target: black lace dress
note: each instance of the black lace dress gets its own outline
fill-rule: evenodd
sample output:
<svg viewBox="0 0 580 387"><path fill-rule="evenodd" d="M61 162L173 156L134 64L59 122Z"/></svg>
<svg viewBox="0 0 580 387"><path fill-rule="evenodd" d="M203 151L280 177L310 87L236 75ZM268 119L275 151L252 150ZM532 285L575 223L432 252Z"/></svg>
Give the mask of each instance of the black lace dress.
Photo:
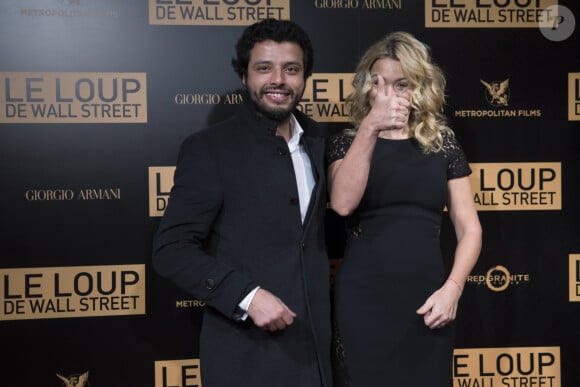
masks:
<svg viewBox="0 0 580 387"><path fill-rule="evenodd" d="M452 357L454 334L453 323L444 328L432 330L424 325L423 317L415 313L429 296L444 283L446 275L441 253L439 238L442 214L448 198L447 180L471 174L462 148L453 136L445 134L442 152L424 154L415 139L401 140L378 139L373 155L366 191L354 216L349 219L350 232L342 262L335 278L335 324L342 347L337 349L345 368L339 370L336 384L357 387L391 386L398 387L447 387L452 385ZM327 157L328 164L344 157L354 137L339 135L330 138Z"/></svg>

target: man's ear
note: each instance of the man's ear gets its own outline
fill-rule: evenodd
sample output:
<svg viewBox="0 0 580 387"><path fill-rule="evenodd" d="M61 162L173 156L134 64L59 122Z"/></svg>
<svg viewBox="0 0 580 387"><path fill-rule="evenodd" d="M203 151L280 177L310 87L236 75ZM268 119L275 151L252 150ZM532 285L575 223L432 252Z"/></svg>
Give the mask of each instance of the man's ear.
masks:
<svg viewBox="0 0 580 387"><path fill-rule="evenodd" d="M246 78L245 74L243 75L242 76L242 83L245 87L246 85Z"/></svg>

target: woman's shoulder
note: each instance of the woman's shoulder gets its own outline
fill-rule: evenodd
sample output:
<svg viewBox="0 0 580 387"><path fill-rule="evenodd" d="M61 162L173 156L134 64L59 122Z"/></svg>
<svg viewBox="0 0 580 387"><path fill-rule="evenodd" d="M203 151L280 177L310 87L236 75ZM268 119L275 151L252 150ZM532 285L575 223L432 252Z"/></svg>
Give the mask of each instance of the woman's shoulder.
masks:
<svg viewBox="0 0 580 387"><path fill-rule="evenodd" d="M450 129L441 132L442 140L442 149L445 155L452 155L462 150L461 146L456 137L454 132Z"/></svg>
<svg viewBox="0 0 580 387"><path fill-rule="evenodd" d="M331 162L344 158L345 155L353 141L354 136L347 131L343 131L329 136L328 140L326 156L328 166Z"/></svg>
<svg viewBox="0 0 580 387"><path fill-rule="evenodd" d="M348 132L350 131L346 130L345 130L340 132L330 135L328 140L328 144L333 146L350 145L354 139L354 135Z"/></svg>
<svg viewBox="0 0 580 387"><path fill-rule="evenodd" d="M450 130L442 132L443 142L442 146L444 155L448 162L448 179L460 177L468 175L472 172L464 152L453 131Z"/></svg>

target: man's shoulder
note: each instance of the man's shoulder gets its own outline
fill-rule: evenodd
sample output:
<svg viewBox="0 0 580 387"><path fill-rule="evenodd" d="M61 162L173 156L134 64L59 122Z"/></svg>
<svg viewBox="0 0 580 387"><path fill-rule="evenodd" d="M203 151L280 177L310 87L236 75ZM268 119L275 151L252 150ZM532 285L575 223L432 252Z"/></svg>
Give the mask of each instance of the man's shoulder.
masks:
<svg viewBox="0 0 580 387"><path fill-rule="evenodd" d="M195 141L197 140L212 141L221 137L226 136L228 132L235 131L236 121L233 117L229 117L219 122L204 126L203 128L188 135L185 141Z"/></svg>

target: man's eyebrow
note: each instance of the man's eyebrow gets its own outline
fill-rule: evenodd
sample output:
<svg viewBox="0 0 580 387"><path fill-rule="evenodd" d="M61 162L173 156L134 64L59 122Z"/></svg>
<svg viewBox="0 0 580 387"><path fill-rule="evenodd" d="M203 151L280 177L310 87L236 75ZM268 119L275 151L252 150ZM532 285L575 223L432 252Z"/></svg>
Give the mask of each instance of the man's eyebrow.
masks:
<svg viewBox="0 0 580 387"><path fill-rule="evenodd" d="M283 68L284 67L291 66L297 66L301 68L303 67L303 63L299 61L291 61L282 63ZM257 61L252 63L251 66L268 65L273 65L273 61L267 60L259 60Z"/></svg>
<svg viewBox="0 0 580 387"><path fill-rule="evenodd" d="M262 64L272 64L272 61L264 60L260 60L262 61L257 61L253 63L253 65Z"/></svg>

